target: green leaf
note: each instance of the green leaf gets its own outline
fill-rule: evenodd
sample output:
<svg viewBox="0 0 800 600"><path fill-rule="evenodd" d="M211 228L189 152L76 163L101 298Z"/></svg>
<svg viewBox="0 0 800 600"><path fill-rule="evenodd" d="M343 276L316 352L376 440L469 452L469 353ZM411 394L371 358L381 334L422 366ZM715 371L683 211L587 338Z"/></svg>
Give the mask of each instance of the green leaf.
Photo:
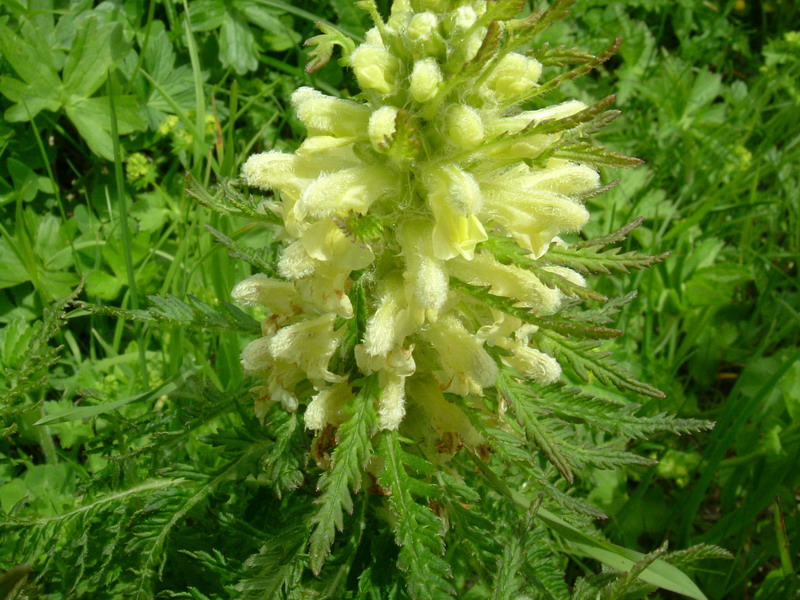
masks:
<svg viewBox="0 0 800 600"><path fill-rule="evenodd" d="M172 295L162 296L148 296L155 306L145 310L133 310L104 306L97 306L85 303L77 303L80 307L94 314L104 315L119 318L158 323L167 326L202 329L217 329L238 331L252 335L261 335L261 326L257 321L232 304L225 302L220 303L219 309L215 309L192 295L188 296L189 304Z"/></svg>
<svg viewBox="0 0 800 600"><path fill-rule="evenodd" d="M622 547L592 536L576 528L545 508L540 507L536 512L536 517L568 543L568 547L573 553L595 559L618 571L629 571L646 556L642 553ZM707 600L706 596L686 574L676 567L662 560L656 559L639 573L639 579L652 585L681 594L696 600ZM531 510L531 501L520 493L512 489L501 479L470 449L465 450L484 475L489 483L499 492L513 501L524 510Z"/></svg>
<svg viewBox="0 0 800 600"><path fill-rule="evenodd" d="M26 268L14 248L13 242L4 235L0 235L0 263L3 267L0 270L0 289L14 286L24 282L29 281L30 277Z"/></svg>
<svg viewBox="0 0 800 600"><path fill-rule="evenodd" d="M558 289L566 295L603 302L607 302L608 298L602 294L588 287L579 285L555 273L550 272L542 267L547 263L531 258L531 252L522 248L511 238L499 236L490 236L488 240L482 243L479 248L487 250L503 265L514 265L524 268L531 269L542 282L549 287Z"/></svg>
<svg viewBox="0 0 800 600"><path fill-rule="evenodd" d="M226 2L218 0L198 0L190 3L190 18L191 28L193 32L204 32L218 29L222 24L226 17Z"/></svg>
<svg viewBox="0 0 800 600"><path fill-rule="evenodd" d="M220 49L219 54L220 61L224 67L232 67L238 75L243 75L258 68L258 48L254 36L247 23L238 12L227 11L221 26L219 44Z"/></svg>
<svg viewBox="0 0 800 600"><path fill-rule="evenodd" d="M271 248L254 249L243 246L221 232L206 224L206 229L212 234L217 242L223 245L227 248L229 256L243 260L249 263L272 277L281 278L275 266L275 261L270 259L269 252Z"/></svg>
<svg viewBox="0 0 800 600"><path fill-rule="evenodd" d="M484 21L507 20L512 18L522 11L526 4L524 0L488 0L486 8L486 12L480 17Z"/></svg>
<svg viewBox="0 0 800 600"><path fill-rule="evenodd" d="M611 358L609 353L596 350L599 343L591 340L571 340L553 331L541 331L535 334L537 343L542 351L555 357L560 363L572 366L578 376L587 381L591 372L602 384L613 385L622 390L630 390L640 394L656 398L661 398L665 397L664 393L649 384L638 381L630 372Z"/></svg>
<svg viewBox="0 0 800 600"><path fill-rule="evenodd" d="M461 74L465 77L470 77L478 73L485 65L490 64L496 65L498 62L490 63L489 61L498 56L498 51L503 38L504 30L498 21L491 21L488 26L486 34L475 56L468 62L464 66Z"/></svg>
<svg viewBox="0 0 800 600"><path fill-rule="evenodd" d="M391 493L388 499L389 505L395 518L395 538L400 550L398 566L405 574L409 594L413 600L450 600L455 597L455 591L449 580L451 576L450 566L442 557L444 553L444 542L441 534L442 524L438 517L427 508L415 501L411 494L413 480L408 474L402 460L403 452L400 446L397 432L390 431L385 433L381 441L380 450L384 463L379 479L380 485Z"/></svg>
<svg viewBox="0 0 800 600"><path fill-rule="evenodd" d="M162 21L154 20L150 27L150 36L142 57L141 67L146 74L142 83L142 96L147 98L145 107L151 128L155 129L161 124L168 114L173 114L175 105L179 110L186 112L195 107L194 80L191 66L184 64L175 66L176 58L175 51ZM140 47L144 44L145 37L143 32L138 35ZM192 16L198 3L192 3ZM148 80L147 75L154 81L156 85Z"/></svg>
<svg viewBox="0 0 800 600"><path fill-rule="evenodd" d="M168 395L180 389L185 385L186 381L200 370L202 366L193 366L182 371L166 383L150 391L129 397L92 406L83 406L70 409L40 418L34 425L39 426L62 423L90 418L111 412L133 402L146 401Z"/></svg>
<svg viewBox="0 0 800 600"><path fill-rule="evenodd" d="M48 62L40 59L38 48L12 31L4 24L0 23L0 50L12 68L26 83L31 84L35 82L40 82L45 86L50 88L52 93L56 93L61 87L61 81L54 66Z"/></svg>
<svg viewBox="0 0 800 600"><path fill-rule="evenodd" d="M71 49L65 61L62 76L66 94L79 98L87 98L99 89L107 77L109 69L122 55L125 49L120 23L100 23L98 17L92 15L82 21ZM69 104L75 105L75 101L71 99Z"/></svg>
<svg viewBox="0 0 800 600"><path fill-rule="evenodd" d="M65 112L94 153L108 160L113 160L113 153L111 131L111 116L108 96L102 96L93 98L84 98L76 100L65 108ZM136 97L131 95L115 96L114 101L119 135L129 134L134 131L146 129L146 124L139 112L139 107Z"/></svg>
<svg viewBox="0 0 800 600"><path fill-rule="evenodd" d="M6 76L0 77L0 92L17 104L5 110L5 118L11 122L22 122L30 120L43 109L56 111L61 107L62 83L55 68L46 61L40 60L38 49L13 32L4 24L0 23L0 50L7 61L22 80Z"/></svg>
<svg viewBox="0 0 800 600"><path fill-rule="evenodd" d="M606 151L604 147L600 146L594 146L588 143L580 143L560 146L553 154L554 157L573 161L592 166L596 168L602 167L617 168L633 168L641 165L643 161L640 159L612 152Z"/></svg>
<svg viewBox="0 0 800 600"><path fill-rule="evenodd" d="M337 530L341 531L344 524L344 512L352 513L353 503L350 490L356 492L360 489L363 470L368 463L373 453L371 436L376 427L377 419L373 403L379 394L377 376L370 376L364 380L356 397L350 404L352 412L347 420L340 426L337 434L338 443L332 454L332 466L330 471L323 474L318 487L323 491L318 502L320 507L313 517L311 523L314 528L310 540L310 565L313 572L318 575L328 555Z"/></svg>
<svg viewBox="0 0 800 600"><path fill-rule="evenodd" d="M282 20L275 14L271 11L257 4L251 4L247 3L241 6L242 12L247 19L258 27L263 31L264 40L269 49L276 52L285 51L298 46L302 39L302 37L290 27L288 23Z"/></svg>
<svg viewBox="0 0 800 600"><path fill-rule="evenodd" d="M213 186L214 194L213 195L190 173L186 174L186 193L193 198L200 204L224 215L233 215L240 216L270 224L282 224L281 218L266 205L262 204L253 195L239 191L238 187L239 181L228 179L222 179L217 185Z"/></svg>
<svg viewBox="0 0 800 600"><path fill-rule="evenodd" d="M109 301L116 299L125 285L125 281L122 278L100 269L93 269L88 274L86 278L86 292L91 297L96 297L102 300Z"/></svg>
<svg viewBox="0 0 800 600"><path fill-rule="evenodd" d="M237 584L236 589L242 595L238 597L245 600L285 599L286 594L299 587L305 564L305 560L302 551L307 540L307 523L302 519L303 515L297 514L296 520L285 522L277 532L269 536L269 541L245 561L246 576Z"/></svg>
<svg viewBox="0 0 800 600"><path fill-rule="evenodd" d="M346 64L350 56L355 49L355 44L352 39L333 26L319 21L316 26L324 33L313 37L305 41L305 45L313 47L308 54L309 61L306 66L306 72L310 74L320 70L330 61L333 53L334 46L340 46L342 50L342 61Z"/></svg>
<svg viewBox="0 0 800 600"><path fill-rule="evenodd" d="M534 314L531 309L517 306L518 302L516 299L492 294L486 288L466 283L452 276L450 282L452 287L460 290L479 300L492 308L506 313L538 327L562 334L591 339L607 339L620 336L623 332L617 329L584 323L570 315L565 318L554 316L541 317Z"/></svg>

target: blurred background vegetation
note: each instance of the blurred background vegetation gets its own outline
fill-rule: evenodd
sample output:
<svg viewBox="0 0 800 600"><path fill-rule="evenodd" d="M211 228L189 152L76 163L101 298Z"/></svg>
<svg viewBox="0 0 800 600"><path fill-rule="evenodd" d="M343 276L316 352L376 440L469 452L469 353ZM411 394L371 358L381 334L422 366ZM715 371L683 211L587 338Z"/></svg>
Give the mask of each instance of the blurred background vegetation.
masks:
<svg viewBox="0 0 800 600"><path fill-rule="evenodd" d="M173 1L4 0L0 6L0 267L0 516L48 519L76 507L89 489L134 485L145 478L136 457L154 431L170 431L178 439L161 461L216 463L216 447L187 435L211 422L193 420L203 410L235 402L241 413L251 410L237 359L244 338L232 330L166 328L159 325L160 311L185 310L186 321L244 318L225 306L231 287L250 272L246 262L228 256L226 245L269 254L271 242L245 220L215 215L185 192L188 174L206 188L235 175L250 152L295 147L303 128L290 112L287 96L299 85L311 85L333 95L353 90L351 76L334 62L312 76L306 74L304 40L315 34L315 21L329 21L358 38L367 26L367 17L347 0L211 0ZM800 453L800 220L800 8L792 1L578 0L570 18L547 31L541 40L598 52L618 35L623 39L620 53L595 73L564 86L557 93L591 102L613 93L623 115L598 136L602 144L646 161L635 171L603 173L605 181L622 180L612 191L590 200L592 216L587 235L607 233L642 215L647 219L627 244L655 253L671 251L670 259L645 272L595 283L618 296L636 287L640 296L621 313L626 335L614 347L615 356L668 395L641 410L715 420L714 431L689 437L664 436L641 442L634 451L659 460L659 466L584 473L578 484L591 501L611 516L603 530L612 541L647 552L668 539L673 550L701 542L723 546L736 556L694 575L710 598L794 598L798 592ZM75 298L96 305L148 311L153 323L135 324L64 303L83 284ZM182 558L195 569L214 561L209 555ZM11 567L10 548L1 544L0 571ZM212 384L199 392L193 386L197 376Z"/></svg>

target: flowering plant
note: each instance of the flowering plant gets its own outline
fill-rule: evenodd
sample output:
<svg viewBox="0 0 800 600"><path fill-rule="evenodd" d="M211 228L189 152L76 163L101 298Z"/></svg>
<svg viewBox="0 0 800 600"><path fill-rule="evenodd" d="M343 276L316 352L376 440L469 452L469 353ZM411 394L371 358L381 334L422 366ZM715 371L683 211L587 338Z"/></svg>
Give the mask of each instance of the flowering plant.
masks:
<svg viewBox="0 0 800 600"><path fill-rule="evenodd" d="M603 341L623 333L606 325L623 300L611 301L589 287L584 275L649 266L663 258L609 248L639 222L601 239L569 243L559 236L579 232L590 218L585 201L605 191L597 168L635 166L639 161L592 145L587 136L616 117L611 96L591 106L575 99L546 107L541 98L559 85L595 68L615 53L618 40L598 56L562 47L531 47L540 32L565 14L568 1L518 17L526 4L518 0L396 0L385 22L371 0L356 3L371 14L375 26L359 46L330 25L312 41L310 71L323 68L339 45L342 64L351 67L362 92L347 100L301 86L292 96L292 106L309 133L295 153L269 151L251 156L241 171L247 185L274 194L255 210L281 245L276 267L240 282L231 293L239 304L266 308L261 336L244 347L241 365L262 382L255 388L257 417L268 421L277 409L296 413L315 435L311 454L322 471L317 512L310 521L309 564L315 574L322 572L353 504L352 489L378 498L374 515L392 526L411 598L451 598L460 584L451 580L442 532L452 532L471 549L464 557L510 598L515 582L542 576L536 569L559 570L559 548L635 572L639 579L585 581L585 585L657 585L697 598L704 597L684 574L654 555L645 557L597 540L584 517L603 514L565 492L556 474L571 482L576 471L649 462L624 450L625 441L660 430L689 431L705 425L696 421L637 416L638 405L615 403L566 385L575 376L655 398L662 393L640 381L597 348ZM525 552L499 560L503 546L488 549L473 536L486 529L468 511L489 493L500 494L535 517L532 533L546 550L537 563ZM571 67L569 71L543 81L545 67ZM492 570L517 560L524 575ZM556 598L566 589L563 579L549 588ZM601 309L583 310L581 301L606 303ZM524 549L525 536L514 539Z"/></svg>

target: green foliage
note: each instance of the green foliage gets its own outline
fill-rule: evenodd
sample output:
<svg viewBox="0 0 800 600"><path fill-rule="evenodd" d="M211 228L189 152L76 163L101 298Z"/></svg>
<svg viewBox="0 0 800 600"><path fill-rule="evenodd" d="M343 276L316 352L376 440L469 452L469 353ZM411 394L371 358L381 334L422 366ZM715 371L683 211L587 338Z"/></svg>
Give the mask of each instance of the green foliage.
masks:
<svg viewBox="0 0 800 600"><path fill-rule="evenodd" d="M417 502L412 496L413 482L406 470L404 452L399 443L397 433L390 432L383 436L380 454L384 461L384 468L379 479L380 483L389 493L389 505L396 522L394 526L396 542L400 548L397 566L404 572L410 596L416 600L446 600L454 597L455 591L449 580L451 576L450 567L442 557L445 548L441 535L441 522L430 510Z"/></svg>
<svg viewBox="0 0 800 600"><path fill-rule="evenodd" d="M362 471L368 463L372 455L371 435L376 427L376 417L372 403L378 394L376 377L370 377L364 381L354 402L353 413L347 421L339 428L337 433L339 440L331 456L331 469L321 477L318 487L321 491L319 506L311 521L314 528L310 538L310 565L315 574L319 573L329 553L337 530L342 531L344 524L344 512L353 513L353 502L350 491L358 492L361 487Z"/></svg>

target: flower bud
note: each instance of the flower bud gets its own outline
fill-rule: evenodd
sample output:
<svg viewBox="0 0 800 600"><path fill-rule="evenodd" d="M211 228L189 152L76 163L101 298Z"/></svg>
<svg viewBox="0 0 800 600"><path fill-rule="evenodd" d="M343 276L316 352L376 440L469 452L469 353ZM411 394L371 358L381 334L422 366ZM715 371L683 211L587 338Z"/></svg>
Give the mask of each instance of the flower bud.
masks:
<svg viewBox="0 0 800 600"><path fill-rule="evenodd" d="M364 133L369 118L370 112L368 108L362 104L348 100L331 97L309 87L301 87L292 94L291 100L297 115L312 135L331 135L339 137L354 137Z"/></svg>
<svg viewBox="0 0 800 600"><path fill-rule="evenodd" d="M426 58L415 62L410 78L410 92L412 97L416 102L423 103L428 101L435 97L438 92L443 81L443 76L440 68L437 62L434 58Z"/></svg>
<svg viewBox="0 0 800 600"><path fill-rule="evenodd" d="M493 92L494 98L499 102L508 102L523 94L535 86L542 72L542 65L536 60L517 53L509 53L500 60L486 83L486 87Z"/></svg>
<svg viewBox="0 0 800 600"><path fill-rule="evenodd" d="M446 50L443 38L439 32L439 20L432 12L423 12L414 15L411 19L405 32L406 36L411 43L415 55L443 57Z"/></svg>
<svg viewBox="0 0 800 600"><path fill-rule="evenodd" d="M534 349L522 344L515 343L507 348L511 351L511 355L502 357L502 361L523 375L545 385L556 382L560 377L562 372L561 367L555 358L538 350Z"/></svg>
<svg viewBox="0 0 800 600"><path fill-rule="evenodd" d="M480 145L484 139L484 127L480 116L475 109L462 105L453 105L447 111L445 121L447 134L450 140L459 147L466 149L473 149Z"/></svg>
<svg viewBox="0 0 800 600"><path fill-rule="evenodd" d="M367 90L374 90L382 94L390 94L394 89L396 75L399 67L399 61L391 52L382 46L365 43L358 47L351 56L351 61L354 72L361 88Z"/></svg>
<svg viewBox="0 0 800 600"><path fill-rule="evenodd" d="M469 6L462 6L457 8L452 19L453 25L453 31L456 32L466 31L476 23L477 19L477 15L474 9Z"/></svg>

